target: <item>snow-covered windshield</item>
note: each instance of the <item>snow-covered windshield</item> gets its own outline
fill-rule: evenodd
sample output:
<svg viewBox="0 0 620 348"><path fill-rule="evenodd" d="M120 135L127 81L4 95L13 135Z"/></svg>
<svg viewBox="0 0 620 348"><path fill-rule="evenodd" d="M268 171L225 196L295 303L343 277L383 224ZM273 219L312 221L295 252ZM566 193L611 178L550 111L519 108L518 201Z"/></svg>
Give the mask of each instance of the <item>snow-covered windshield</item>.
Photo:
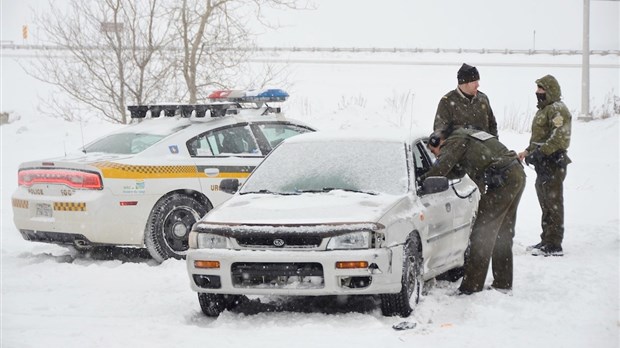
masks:
<svg viewBox="0 0 620 348"><path fill-rule="evenodd" d="M408 190L407 168L404 144L399 142L361 141L335 141L296 142L286 143L279 147L254 171L241 190L241 194L255 192L283 194L294 194L304 192L321 192L339 189L369 193L403 194Z"/></svg>

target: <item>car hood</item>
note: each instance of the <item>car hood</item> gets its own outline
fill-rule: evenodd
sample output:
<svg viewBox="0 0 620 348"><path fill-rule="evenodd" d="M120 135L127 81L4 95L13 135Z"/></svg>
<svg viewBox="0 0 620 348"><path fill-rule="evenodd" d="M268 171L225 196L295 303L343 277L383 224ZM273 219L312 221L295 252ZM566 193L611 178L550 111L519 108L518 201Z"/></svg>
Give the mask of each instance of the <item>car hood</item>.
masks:
<svg viewBox="0 0 620 348"><path fill-rule="evenodd" d="M325 193L304 193L296 195L252 194L236 195L225 203L207 214L195 227L199 229L211 224L224 225L263 225L267 226L306 225L338 225L368 223L376 223L396 204L406 196L402 195L372 195L336 190Z"/></svg>

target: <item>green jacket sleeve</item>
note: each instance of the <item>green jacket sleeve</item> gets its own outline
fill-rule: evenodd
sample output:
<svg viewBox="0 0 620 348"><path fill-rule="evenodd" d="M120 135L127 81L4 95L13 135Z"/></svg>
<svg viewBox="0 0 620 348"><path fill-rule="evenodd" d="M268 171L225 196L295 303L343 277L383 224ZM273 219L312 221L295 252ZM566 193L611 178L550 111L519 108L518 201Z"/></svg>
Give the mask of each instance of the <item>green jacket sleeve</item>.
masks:
<svg viewBox="0 0 620 348"><path fill-rule="evenodd" d="M550 110L545 110L549 124L547 126L551 129L551 133L549 137L540 147L541 152L546 155L550 155L559 150L566 150L570 144L571 128L571 115L566 106L562 102L557 102L547 107Z"/></svg>
<svg viewBox="0 0 620 348"><path fill-rule="evenodd" d="M441 151L437 161L436 162L423 177L424 178L431 176L447 176L459 162L466 152L466 143L467 141L461 138L448 138L441 147Z"/></svg>
<svg viewBox="0 0 620 348"><path fill-rule="evenodd" d="M488 108L488 121L489 129L488 133L489 133L495 136L498 136L498 132L497 123L496 119L487 98Z"/></svg>
<svg viewBox="0 0 620 348"><path fill-rule="evenodd" d="M433 129L435 131L447 128L450 123L452 123L452 119L451 112L447 104L449 103L447 96L443 96L441 100L439 101L435 117Z"/></svg>

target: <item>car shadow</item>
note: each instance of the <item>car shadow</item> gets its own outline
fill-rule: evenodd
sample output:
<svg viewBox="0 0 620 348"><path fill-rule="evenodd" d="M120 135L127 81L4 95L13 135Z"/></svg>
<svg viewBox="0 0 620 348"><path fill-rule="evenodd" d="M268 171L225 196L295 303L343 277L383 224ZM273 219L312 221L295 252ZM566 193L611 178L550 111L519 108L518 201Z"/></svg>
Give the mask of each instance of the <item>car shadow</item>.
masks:
<svg viewBox="0 0 620 348"><path fill-rule="evenodd" d="M78 258L106 261L115 260L123 262L138 263L143 263L153 259L152 258L146 249L140 248L134 248L111 246L97 246L85 251L78 251L76 254Z"/></svg>
<svg viewBox="0 0 620 348"><path fill-rule="evenodd" d="M269 312L319 313L328 314L360 313L364 314L369 313L378 309L380 302L376 296L366 295L356 295L354 296L299 296L277 297L262 297L251 299L244 298L238 305L230 310L230 312L248 315L252 315Z"/></svg>
<svg viewBox="0 0 620 348"><path fill-rule="evenodd" d="M19 256L24 259L29 259L34 262L42 262L46 260L52 260L61 263L73 263L77 261L83 262L96 261L119 261L123 263L146 263L156 265L160 264L154 261L146 249L109 246L96 246L85 250L78 250L72 247L66 248L66 252L56 253L47 252L41 253L23 253Z"/></svg>

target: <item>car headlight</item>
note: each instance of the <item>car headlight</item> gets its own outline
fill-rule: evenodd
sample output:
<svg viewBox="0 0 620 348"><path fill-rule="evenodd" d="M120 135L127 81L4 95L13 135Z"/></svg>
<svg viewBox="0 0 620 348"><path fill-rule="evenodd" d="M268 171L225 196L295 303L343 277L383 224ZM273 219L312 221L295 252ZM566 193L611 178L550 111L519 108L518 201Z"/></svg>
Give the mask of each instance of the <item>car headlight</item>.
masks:
<svg viewBox="0 0 620 348"><path fill-rule="evenodd" d="M366 249L370 248L371 242L371 232L367 231L358 231L360 232L355 232L332 237L328 243L327 248L328 250L345 249Z"/></svg>
<svg viewBox="0 0 620 348"><path fill-rule="evenodd" d="M198 233L197 240L198 248L215 249L224 249L229 247L228 238L223 236L218 235L209 233Z"/></svg>

